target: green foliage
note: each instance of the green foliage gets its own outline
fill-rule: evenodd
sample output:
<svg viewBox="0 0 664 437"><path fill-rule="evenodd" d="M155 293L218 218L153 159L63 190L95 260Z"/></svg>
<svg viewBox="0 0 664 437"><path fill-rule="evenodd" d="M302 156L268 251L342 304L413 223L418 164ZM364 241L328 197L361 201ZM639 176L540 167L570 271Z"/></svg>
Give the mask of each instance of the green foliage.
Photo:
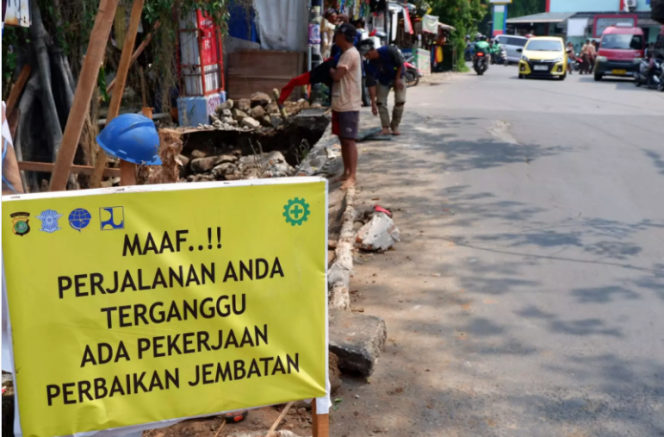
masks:
<svg viewBox="0 0 664 437"><path fill-rule="evenodd" d="M29 41L29 33L27 28L10 26L6 26L3 31L2 44L2 77L3 93L8 93L8 85L14 75L17 65L19 53L22 49L22 44L27 41Z"/></svg>
<svg viewBox="0 0 664 437"><path fill-rule="evenodd" d="M457 71L468 71L463 60L463 55L466 45L464 39L467 34L475 33L479 24L488 12L488 6L483 0L433 0L429 3L433 9L432 14L438 16L440 21L456 28L456 32L452 32L451 37L451 43L455 45L457 54Z"/></svg>
<svg viewBox="0 0 664 437"><path fill-rule="evenodd" d="M517 17L542 13L546 12L546 0L514 0L512 4L509 6L508 11L510 17Z"/></svg>

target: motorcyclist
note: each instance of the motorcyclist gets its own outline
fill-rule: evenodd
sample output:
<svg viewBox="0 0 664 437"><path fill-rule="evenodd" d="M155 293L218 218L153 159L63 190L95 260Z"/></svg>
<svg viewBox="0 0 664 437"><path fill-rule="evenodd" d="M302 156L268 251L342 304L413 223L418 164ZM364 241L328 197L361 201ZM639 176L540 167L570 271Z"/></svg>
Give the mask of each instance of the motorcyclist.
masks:
<svg viewBox="0 0 664 437"><path fill-rule="evenodd" d="M477 58L478 53L482 52L486 58L490 53L490 46L488 42L487 41L487 37L483 35L481 35L478 42L476 42L475 47L475 61Z"/></svg>
<svg viewBox="0 0 664 437"><path fill-rule="evenodd" d="M501 47L496 38L491 41L490 51L492 63L496 64L498 61L501 51Z"/></svg>

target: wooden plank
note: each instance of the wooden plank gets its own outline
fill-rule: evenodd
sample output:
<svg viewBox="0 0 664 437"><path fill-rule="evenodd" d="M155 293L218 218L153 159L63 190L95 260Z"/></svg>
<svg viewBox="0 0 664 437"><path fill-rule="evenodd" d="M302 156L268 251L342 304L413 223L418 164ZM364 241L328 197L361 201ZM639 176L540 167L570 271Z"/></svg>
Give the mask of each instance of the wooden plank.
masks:
<svg viewBox="0 0 664 437"><path fill-rule="evenodd" d="M21 71L15 83L10 92L6 102L6 112L7 118L11 117L12 113L16 106L19 98L29 78L31 73L31 69L30 65L26 64Z"/></svg>
<svg viewBox="0 0 664 437"><path fill-rule="evenodd" d="M60 148L56 160L50 186L50 191L60 191L65 189L85 120L88 113L93 92L96 86L100 66L103 60L108 39L118 3L118 0L101 0L92 31L78 82L73 104L71 108Z"/></svg>
<svg viewBox="0 0 664 437"><path fill-rule="evenodd" d="M19 170L26 171L53 172L56 164L41 162L23 161L18 163ZM88 175L92 175L94 168L93 166L73 165L71 167L70 173ZM104 177L120 177L120 168L104 168Z"/></svg>
<svg viewBox="0 0 664 437"><path fill-rule="evenodd" d="M134 0L131 13L129 27L126 34L122 52L116 76L117 90L112 95L107 114L107 123L110 123L119 113L122 99L130 66L138 29L140 22L144 0ZM95 171L92 176L90 183L92 188L98 188L101 184L103 169L106 165L106 155L103 149L99 148L95 165ZM135 173L131 179L131 169L121 162L119 167L125 170L120 177L126 181L136 183ZM121 182L122 186L130 183L125 184Z"/></svg>
<svg viewBox="0 0 664 437"><path fill-rule="evenodd" d="M316 399L313 399L312 404L312 437L329 437L329 414L317 414Z"/></svg>

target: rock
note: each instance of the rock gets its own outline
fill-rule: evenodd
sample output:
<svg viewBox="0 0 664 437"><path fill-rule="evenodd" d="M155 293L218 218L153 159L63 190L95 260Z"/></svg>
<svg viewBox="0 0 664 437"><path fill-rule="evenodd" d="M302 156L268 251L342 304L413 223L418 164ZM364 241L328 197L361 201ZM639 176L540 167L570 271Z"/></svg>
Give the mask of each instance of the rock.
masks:
<svg viewBox="0 0 664 437"><path fill-rule="evenodd" d="M196 149L197 150L193 150L190 155L191 159L202 158L207 156L208 155L204 152L200 150Z"/></svg>
<svg viewBox="0 0 664 437"><path fill-rule="evenodd" d="M240 126L251 129L255 129L259 127L261 125L258 121L251 117L245 117L247 118L243 118L240 122Z"/></svg>
<svg viewBox="0 0 664 437"><path fill-rule="evenodd" d="M224 110L228 109L229 110L233 108L234 106L234 101L231 99L230 99L225 102L217 106L215 111L219 114Z"/></svg>
<svg viewBox="0 0 664 437"><path fill-rule="evenodd" d="M267 112L271 115L280 115L280 111L278 106L276 102L271 102L267 107Z"/></svg>
<svg viewBox="0 0 664 437"><path fill-rule="evenodd" d="M237 166L233 163L229 162L225 162L213 168L212 173L218 181L224 179L228 174L234 174L237 170Z"/></svg>
<svg viewBox="0 0 664 437"><path fill-rule="evenodd" d="M186 181L189 182L193 182L195 178L195 176L194 175L190 175L186 177Z"/></svg>
<svg viewBox="0 0 664 437"><path fill-rule="evenodd" d="M252 108L256 106L266 106L270 104L272 100L271 99L268 94L260 92L256 92L251 95L250 99Z"/></svg>
<svg viewBox="0 0 664 437"><path fill-rule="evenodd" d="M186 156L179 154L176 159L177 164L183 167L186 167L190 160Z"/></svg>
<svg viewBox="0 0 664 437"><path fill-rule="evenodd" d="M376 212L370 221L359 230L356 237L356 241L363 250L386 250L392 247L395 243L399 241L399 230L396 226L391 218L386 213Z"/></svg>
<svg viewBox="0 0 664 437"><path fill-rule="evenodd" d="M254 118L258 120L265 116L266 114L265 109L261 106L255 106L250 110L249 115Z"/></svg>
<svg viewBox="0 0 664 437"><path fill-rule="evenodd" d="M198 174L194 176L193 182L201 182L214 181L215 179L215 177L213 175L209 174Z"/></svg>
<svg viewBox="0 0 664 437"><path fill-rule="evenodd" d="M179 177L182 178L186 177L189 171L188 165L190 161L189 158L188 158L183 155L178 155L176 158L176 163L178 164L179 168Z"/></svg>
<svg viewBox="0 0 664 437"><path fill-rule="evenodd" d="M246 113L246 112L250 111L251 107L251 100L249 99L244 98L244 99L235 100L233 108L236 109L240 110Z"/></svg>
<svg viewBox="0 0 664 437"><path fill-rule="evenodd" d="M245 112L241 110L237 109L232 110L232 114L233 118L239 122L240 122L245 118L249 117L249 115Z"/></svg>
<svg viewBox="0 0 664 437"><path fill-rule="evenodd" d="M341 370L359 373L365 376L370 376L373 372L380 354L384 349L387 333L384 320L378 317L336 309L330 309L329 314L329 351L335 354L338 358L338 365Z"/></svg>
<svg viewBox="0 0 664 437"><path fill-rule="evenodd" d="M270 115L270 122L272 127L277 128L283 124L283 119L278 115Z"/></svg>
<svg viewBox="0 0 664 437"><path fill-rule="evenodd" d="M191 161L191 168L192 172L197 173L201 173L208 172L216 166L225 162L233 162L237 161L237 157L230 155L221 155L217 156L202 158L195 159Z"/></svg>
<svg viewBox="0 0 664 437"><path fill-rule="evenodd" d="M227 118L223 118L222 121L223 122L228 125L233 126L237 126L238 124L238 122L234 119L231 117L225 117Z"/></svg>
<svg viewBox="0 0 664 437"><path fill-rule="evenodd" d="M337 355L329 351L328 356L328 373L331 389L331 394L333 395L342 387L341 373L338 362L339 361Z"/></svg>
<svg viewBox="0 0 664 437"><path fill-rule="evenodd" d="M263 126L271 128L273 127L271 121L270 116L267 116L267 115L260 118L260 122Z"/></svg>
<svg viewBox="0 0 664 437"><path fill-rule="evenodd" d="M230 109L223 109L220 114L218 111L219 117L224 118L232 118L232 110Z"/></svg>

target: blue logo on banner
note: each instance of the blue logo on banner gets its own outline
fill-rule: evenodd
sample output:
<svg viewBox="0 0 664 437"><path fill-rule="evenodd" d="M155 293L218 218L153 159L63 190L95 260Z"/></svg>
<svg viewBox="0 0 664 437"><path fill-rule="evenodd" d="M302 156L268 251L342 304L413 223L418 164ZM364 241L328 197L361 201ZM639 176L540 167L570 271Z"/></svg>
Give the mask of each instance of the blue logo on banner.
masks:
<svg viewBox="0 0 664 437"><path fill-rule="evenodd" d="M117 206L115 207L104 207L100 208L100 215L101 229L102 231L109 230L113 230L124 229L124 208L121 206Z"/></svg>
<svg viewBox="0 0 664 437"><path fill-rule="evenodd" d="M52 233L61 229L59 226L58 221L62 215L51 209L43 211L40 215L35 216L42 222L40 230L41 231L49 233Z"/></svg>
<svg viewBox="0 0 664 437"><path fill-rule="evenodd" d="M90 212L82 208L78 208L71 212L68 218L70 226L74 229L80 232L80 231L88 226L91 220L91 216Z"/></svg>

